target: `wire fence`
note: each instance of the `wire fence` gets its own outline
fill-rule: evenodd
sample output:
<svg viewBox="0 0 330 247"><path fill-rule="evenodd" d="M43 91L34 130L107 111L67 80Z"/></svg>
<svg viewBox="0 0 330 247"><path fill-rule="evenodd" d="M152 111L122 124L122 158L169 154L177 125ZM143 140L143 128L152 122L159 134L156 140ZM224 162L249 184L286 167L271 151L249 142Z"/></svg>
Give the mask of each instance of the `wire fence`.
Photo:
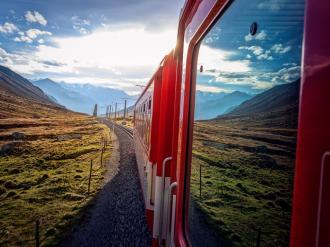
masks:
<svg viewBox="0 0 330 247"><path fill-rule="evenodd" d="M105 153L110 150L109 144L112 140L111 134L109 138L102 138L100 145L99 151L89 160L85 163L89 166L88 176L74 178L73 181L75 181L74 185L69 178L68 168L64 174L63 173L62 181L65 187L72 189L80 194L86 195L81 201L77 202L77 206L84 204L89 197L96 190L92 186L93 182L93 178L100 176L99 171L105 167ZM26 221L26 219L19 221L13 222L14 227L22 229L22 233L20 236L20 238L15 241L17 245L24 246L40 246L49 238L54 235L56 229L50 227L48 223L47 216L43 215L43 216L32 215L30 219ZM0 222L0 246L5 245L11 246L11 230L5 227L5 225ZM77 180L79 180L79 183L77 187Z"/></svg>

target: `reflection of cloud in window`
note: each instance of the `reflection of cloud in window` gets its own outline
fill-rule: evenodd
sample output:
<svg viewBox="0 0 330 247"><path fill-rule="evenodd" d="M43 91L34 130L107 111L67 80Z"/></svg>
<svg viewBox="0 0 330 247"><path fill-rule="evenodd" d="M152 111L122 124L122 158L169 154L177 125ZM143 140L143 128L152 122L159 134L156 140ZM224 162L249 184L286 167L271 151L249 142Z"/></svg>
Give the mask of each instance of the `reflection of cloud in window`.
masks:
<svg viewBox="0 0 330 247"><path fill-rule="evenodd" d="M237 72L226 72L214 69L209 70L205 71L207 75L213 77L207 83L214 85L220 84L248 86L250 89L262 91L270 88L276 85L281 84L287 83L295 81L300 78L300 66L292 66L294 67L284 68L274 72L270 71L269 72L259 71ZM204 72L203 75L198 76L204 76Z"/></svg>
<svg viewBox="0 0 330 247"><path fill-rule="evenodd" d="M281 44L276 44L272 46L271 50L272 50L276 53L283 54L289 52L291 50L291 46L287 46L285 47Z"/></svg>
<svg viewBox="0 0 330 247"><path fill-rule="evenodd" d="M294 66L296 67L284 68L273 74L272 82L282 83L286 83L294 81L300 78L300 75L301 71L300 66Z"/></svg>
<svg viewBox="0 0 330 247"><path fill-rule="evenodd" d="M295 63L284 63L283 66L297 66L297 64Z"/></svg>
<svg viewBox="0 0 330 247"><path fill-rule="evenodd" d="M269 50L265 50L261 47L259 46L253 46L247 47L249 46L241 46L237 48L240 50L245 50L250 51L255 55L258 60L273 60L273 57L271 55L271 51ZM250 59L252 57L248 54L250 56L246 58Z"/></svg>
<svg viewBox="0 0 330 247"><path fill-rule="evenodd" d="M244 37L246 42L248 42L254 40L265 40L267 36L267 34L263 29L261 32L254 36L253 37L250 33Z"/></svg>
<svg viewBox="0 0 330 247"><path fill-rule="evenodd" d="M229 93L233 90L224 89L219 87L211 86L202 85L202 84L198 82L196 85L196 90L198 91L205 92L218 93L222 92L227 93Z"/></svg>
<svg viewBox="0 0 330 247"><path fill-rule="evenodd" d="M280 10L281 8L279 1L280 0L270 0L262 2L257 5L258 9L265 9L269 10L276 11Z"/></svg>
<svg viewBox="0 0 330 247"><path fill-rule="evenodd" d="M249 60L240 60L232 61L231 62L230 57L236 54L232 51L227 51L213 48L203 45L202 44L200 49L199 56L199 64L199 68L202 64L206 72L211 69L216 69L220 71L229 72L246 72L252 70L249 66L250 62Z"/></svg>

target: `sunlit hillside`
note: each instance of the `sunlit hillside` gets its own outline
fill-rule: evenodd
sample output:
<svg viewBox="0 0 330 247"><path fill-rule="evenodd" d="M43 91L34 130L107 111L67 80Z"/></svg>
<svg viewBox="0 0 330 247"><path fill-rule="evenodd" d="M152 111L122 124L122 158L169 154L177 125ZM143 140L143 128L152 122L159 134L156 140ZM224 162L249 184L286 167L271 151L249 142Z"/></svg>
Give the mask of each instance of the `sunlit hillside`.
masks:
<svg viewBox="0 0 330 247"><path fill-rule="evenodd" d="M40 221L40 241L42 245L52 245L63 238L73 224L82 217L84 211L100 187L105 169L101 164L101 153L104 149L103 162L110 156L112 147L108 128L104 125L99 123L95 118L72 112L58 106L19 96L12 92L0 87L0 146L1 150L0 157L0 246L35 246L36 222ZM91 160L93 160L93 166L89 195L88 186Z"/></svg>

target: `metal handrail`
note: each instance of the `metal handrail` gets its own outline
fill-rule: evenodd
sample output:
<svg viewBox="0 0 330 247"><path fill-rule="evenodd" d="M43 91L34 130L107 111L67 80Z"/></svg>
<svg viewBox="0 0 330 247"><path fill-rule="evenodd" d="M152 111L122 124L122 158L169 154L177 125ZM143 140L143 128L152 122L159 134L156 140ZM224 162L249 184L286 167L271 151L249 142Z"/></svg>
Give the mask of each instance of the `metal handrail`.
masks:
<svg viewBox="0 0 330 247"><path fill-rule="evenodd" d="M161 192L160 215L159 235L158 238L159 246L161 246L162 235L163 225L163 219L164 203L164 199L165 181L165 167L167 162L173 159L171 158L173 157L168 157L164 159L162 165L162 188Z"/></svg>
<svg viewBox="0 0 330 247"><path fill-rule="evenodd" d="M170 223L171 215L171 202L172 190L178 186L177 182L173 182L170 186L169 188L168 197L168 206L169 210L167 220L168 223ZM171 224L169 224L169 229L168 229L170 237L171 238L167 239L167 246L171 246L171 241L173 237L172 234L171 229L172 231L171 226Z"/></svg>

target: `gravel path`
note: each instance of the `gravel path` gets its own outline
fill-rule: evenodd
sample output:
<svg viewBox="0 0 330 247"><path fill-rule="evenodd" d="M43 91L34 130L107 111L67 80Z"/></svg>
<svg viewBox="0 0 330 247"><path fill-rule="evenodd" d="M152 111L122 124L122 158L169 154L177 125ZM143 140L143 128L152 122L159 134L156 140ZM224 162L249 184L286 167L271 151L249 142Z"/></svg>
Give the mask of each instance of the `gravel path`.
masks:
<svg viewBox="0 0 330 247"><path fill-rule="evenodd" d="M96 198L94 203L88 215L83 221L73 232L60 246L64 247L69 246L85 247L98 246L151 246L151 236L147 228L142 193L139 182L138 173L132 139L121 129L115 127L115 133L117 137L114 141L114 154L108 164L108 171L105 180L105 184L103 188ZM104 119L104 123L111 127L111 123Z"/></svg>

